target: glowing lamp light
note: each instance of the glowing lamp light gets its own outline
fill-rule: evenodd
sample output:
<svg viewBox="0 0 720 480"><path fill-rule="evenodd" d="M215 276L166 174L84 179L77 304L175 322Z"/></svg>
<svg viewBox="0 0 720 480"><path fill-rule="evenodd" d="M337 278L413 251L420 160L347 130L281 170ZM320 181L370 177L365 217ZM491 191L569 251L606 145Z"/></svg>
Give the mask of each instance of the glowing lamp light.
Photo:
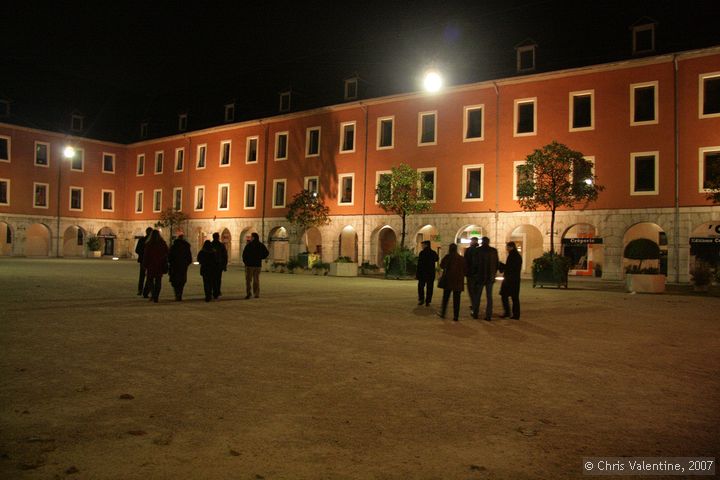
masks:
<svg viewBox="0 0 720 480"><path fill-rule="evenodd" d="M118 261L119 259L119 257L113 257L112 260L114 261Z"/></svg>
<svg viewBox="0 0 720 480"><path fill-rule="evenodd" d="M588 178L584 180L587 185L592 185L593 181L591 178Z"/></svg>
<svg viewBox="0 0 720 480"><path fill-rule="evenodd" d="M70 159L75 157L75 150L74 148L70 146L66 146L63 151L63 155L66 159Z"/></svg>
<svg viewBox="0 0 720 480"><path fill-rule="evenodd" d="M428 71L425 75L423 82L424 89L429 92L436 92L441 89L443 84L443 80L439 73L435 71Z"/></svg>
<svg viewBox="0 0 720 480"><path fill-rule="evenodd" d="M196 261L192 263L195 265L199 265L199 263L200 262Z"/></svg>

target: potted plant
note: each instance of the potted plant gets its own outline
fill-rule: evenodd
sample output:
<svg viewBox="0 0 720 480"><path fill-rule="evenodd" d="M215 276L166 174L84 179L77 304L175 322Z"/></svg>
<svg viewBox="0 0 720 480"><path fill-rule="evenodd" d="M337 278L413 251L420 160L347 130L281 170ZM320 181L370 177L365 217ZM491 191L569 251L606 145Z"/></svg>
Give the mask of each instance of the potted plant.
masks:
<svg viewBox="0 0 720 480"><path fill-rule="evenodd" d="M595 264L594 269L594 273L596 278L601 278L602 276L602 265L600 264Z"/></svg>
<svg viewBox="0 0 720 480"><path fill-rule="evenodd" d="M696 263L690 273L692 278L693 288L695 292L707 292L713 277L711 267L705 262L701 261Z"/></svg>
<svg viewBox="0 0 720 480"><path fill-rule="evenodd" d="M532 268L533 288L537 286L554 285L559 288L563 285L566 289L568 285L568 273L570 269L570 260L566 257L555 254L551 252L545 252L542 256L533 260Z"/></svg>
<svg viewBox="0 0 720 480"><path fill-rule="evenodd" d="M101 257L101 243L98 237L93 235L88 237L86 241L86 244L89 251L92 252L92 256L97 258Z"/></svg>
<svg viewBox="0 0 720 480"><path fill-rule="evenodd" d="M665 291L665 276L660 273L658 268L643 268L642 263L646 260L658 260L660 257L660 250L658 245L651 240L644 238L639 238L630 241L626 246L623 254L624 258L640 261L638 265L631 265L626 270L626 289L628 292L649 293L661 293Z"/></svg>
<svg viewBox="0 0 720 480"><path fill-rule="evenodd" d="M385 256L384 261L385 273L385 277L397 279L406 278L414 278L417 266L417 256L409 249L402 247L397 247L390 254Z"/></svg>
<svg viewBox="0 0 720 480"><path fill-rule="evenodd" d="M288 273L294 274L295 273L300 273L303 269L302 263L295 258L290 258L287 263L286 266Z"/></svg>
<svg viewBox="0 0 720 480"><path fill-rule="evenodd" d="M328 275L328 272L330 268L330 264L319 261L313 265L312 269L312 273L316 275Z"/></svg>
<svg viewBox="0 0 720 480"><path fill-rule="evenodd" d="M341 276L345 277L356 276L358 275L358 267L357 263L353 262L351 258L346 256L339 256L334 262L330 264L330 269L329 274L332 276Z"/></svg>
<svg viewBox="0 0 720 480"><path fill-rule="evenodd" d="M380 268L376 265L372 264L367 261L365 261L361 266L360 268L363 275L367 275L377 273L378 269Z"/></svg>

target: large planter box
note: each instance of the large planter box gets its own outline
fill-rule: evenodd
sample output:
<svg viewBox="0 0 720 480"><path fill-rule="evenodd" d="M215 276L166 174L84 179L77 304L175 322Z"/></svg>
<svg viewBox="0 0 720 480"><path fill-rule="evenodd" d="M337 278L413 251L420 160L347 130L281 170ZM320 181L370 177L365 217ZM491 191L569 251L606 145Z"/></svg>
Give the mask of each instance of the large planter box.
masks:
<svg viewBox="0 0 720 480"><path fill-rule="evenodd" d="M330 264L329 275L333 276L348 277L356 277L358 274L358 265L355 263L338 263L334 262Z"/></svg>
<svg viewBox="0 0 720 480"><path fill-rule="evenodd" d="M640 293L661 293L665 291L665 276L661 274L627 274L626 279L626 291Z"/></svg>
<svg viewBox="0 0 720 480"><path fill-rule="evenodd" d="M91 256L95 258L99 258L102 256L102 252L99 250L95 251L90 251Z"/></svg>
<svg viewBox="0 0 720 480"><path fill-rule="evenodd" d="M537 286L543 287L547 285L550 286L555 286L558 288L563 287L567 288L568 284L568 275L556 274L554 270L550 269L537 272L533 272L532 279L533 277L533 289Z"/></svg>

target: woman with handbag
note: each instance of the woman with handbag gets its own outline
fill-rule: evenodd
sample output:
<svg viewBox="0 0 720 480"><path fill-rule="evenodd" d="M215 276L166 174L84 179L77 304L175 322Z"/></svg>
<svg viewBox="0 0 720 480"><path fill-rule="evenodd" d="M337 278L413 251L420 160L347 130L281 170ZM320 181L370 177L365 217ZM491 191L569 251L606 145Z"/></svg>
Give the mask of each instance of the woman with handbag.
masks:
<svg viewBox="0 0 720 480"><path fill-rule="evenodd" d="M443 294L441 310L437 315L444 319L451 292L453 296L453 320L458 321L460 306L460 297L464 288L465 268L464 258L457 253L457 245L453 243L449 245L448 254L442 258L440 265L443 271L442 275L438 281L438 288L443 288Z"/></svg>

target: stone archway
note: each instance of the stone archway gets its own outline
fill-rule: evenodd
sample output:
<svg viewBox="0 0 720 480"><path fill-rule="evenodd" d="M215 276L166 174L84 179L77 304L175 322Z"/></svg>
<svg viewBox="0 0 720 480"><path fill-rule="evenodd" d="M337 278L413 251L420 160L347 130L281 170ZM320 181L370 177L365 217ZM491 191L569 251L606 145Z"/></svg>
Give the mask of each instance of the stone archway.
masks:
<svg viewBox="0 0 720 480"><path fill-rule="evenodd" d="M338 257L349 257L351 261L357 263L358 255L358 234L352 226L346 226L342 229L338 239L339 243L338 248Z"/></svg>
<svg viewBox="0 0 720 480"><path fill-rule="evenodd" d="M26 230L26 236L24 252L24 256L42 256L47 257L50 253L51 240L50 229L44 224L37 223L29 226Z"/></svg>
<svg viewBox="0 0 720 480"><path fill-rule="evenodd" d="M319 229L315 227L308 227L305 231L302 237L302 241L304 248L307 253L314 254L322 254L322 235Z"/></svg>
<svg viewBox="0 0 720 480"><path fill-rule="evenodd" d="M561 238L561 243L560 254L570 259L570 275L587 276L592 276L597 269L598 273L602 271L602 266L604 262L604 251L602 239L598 237L596 227L587 223L577 223L566 229Z"/></svg>
<svg viewBox="0 0 720 480"><path fill-rule="evenodd" d="M384 265L384 258L392 252L397 246L397 235L392 227L385 225L378 230L376 244L376 264L382 268Z"/></svg>
<svg viewBox="0 0 720 480"><path fill-rule="evenodd" d="M14 233L11 227L7 222L0 221L0 256L12 256L13 252L14 237Z"/></svg>
<svg viewBox="0 0 720 480"><path fill-rule="evenodd" d="M232 236L230 231L228 228L224 228L220 233L220 240L225 246L227 251L228 257L228 263L232 263L233 259L232 252Z"/></svg>
<svg viewBox="0 0 720 480"><path fill-rule="evenodd" d="M107 226L104 226L98 231L97 236L100 239L102 255L109 256L113 256L115 252L115 242L117 237L111 228Z"/></svg>
<svg viewBox="0 0 720 480"><path fill-rule="evenodd" d="M436 251L441 246L438 240L438 231L436 227L432 225L428 224L419 229L415 237L415 243L414 247L417 254L423 249L421 243L426 240L431 241L431 248Z"/></svg>
<svg viewBox="0 0 720 480"><path fill-rule="evenodd" d="M65 231L63 235L62 252L62 257L81 257L85 256L85 241L87 237L87 233L82 227L76 226L70 226Z"/></svg>
<svg viewBox="0 0 720 480"><path fill-rule="evenodd" d="M514 228L506 237L506 242L511 241L515 242L519 253L523 256L522 271L523 274L530 273L533 260L542 256L543 252L543 236L540 230L535 226L528 224L523 224ZM498 248L502 260L506 255L505 248Z"/></svg>
<svg viewBox="0 0 720 480"><path fill-rule="evenodd" d="M656 260L647 260L642 263L642 268L657 268L662 274L667 275L668 257L668 242L666 233L660 226L652 222L642 222L633 225L628 228L624 234L622 251L624 252L626 247L629 242L635 239L642 238L648 239L657 244L660 249L660 259ZM636 260L626 259L623 254L622 259L622 272L625 276L625 271L628 266L637 264Z"/></svg>
<svg viewBox="0 0 720 480"><path fill-rule="evenodd" d="M465 250L469 247L472 237L477 237L478 241L483 235L485 237L483 227L475 224L470 224L472 225L467 225L461 228L457 233L454 240L454 243L458 244L458 253L464 255Z"/></svg>
<svg viewBox="0 0 720 480"><path fill-rule="evenodd" d="M270 230L267 247L269 251L268 259L270 263L288 263L290 253L289 250L289 243L288 232L286 228L281 226L279 226Z"/></svg>
<svg viewBox="0 0 720 480"><path fill-rule="evenodd" d="M720 271L720 221L712 221L701 224L692 230L690 237L690 253L688 269L688 274L699 264L703 263L709 267L714 274Z"/></svg>

